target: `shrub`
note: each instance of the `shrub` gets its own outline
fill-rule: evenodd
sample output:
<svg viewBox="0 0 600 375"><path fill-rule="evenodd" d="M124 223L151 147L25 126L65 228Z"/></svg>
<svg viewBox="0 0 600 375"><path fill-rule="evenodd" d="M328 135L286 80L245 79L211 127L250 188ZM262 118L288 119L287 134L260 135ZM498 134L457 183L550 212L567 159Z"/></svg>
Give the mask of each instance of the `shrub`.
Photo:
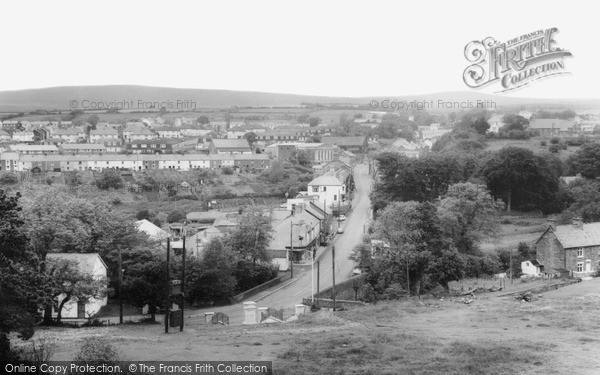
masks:
<svg viewBox="0 0 600 375"><path fill-rule="evenodd" d="M559 153L561 149L561 147L557 144L553 144L549 146L548 150L552 153Z"/></svg>
<svg viewBox="0 0 600 375"><path fill-rule="evenodd" d="M6 185L19 183L18 182L18 179L16 175L11 173L5 173L0 176L0 184Z"/></svg>
<svg viewBox="0 0 600 375"><path fill-rule="evenodd" d="M74 362L79 363L102 362L108 364L113 364L119 361L119 353L116 347L107 339L99 337L91 337L84 340L84 342L80 350L73 359Z"/></svg>
<svg viewBox="0 0 600 375"><path fill-rule="evenodd" d="M149 220L151 218L149 211L146 209L143 210L140 210L136 215L136 219L139 220L144 220L142 219Z"/></svg>
<svg viewBox="0 0 600 375"><path fill-rule="evenodd" d="M554 144L559 144L560 140L558 139L560 138L554 137L550 139L550 143L556 145Z"/></svg>
<svg viewBox="0 0 600 375"><path fill-rule="evenodd" d="M38 366L40 366L42 363L50 361L54 355L57 347L56 343L51 341L46 338L42 337L38 339L30 341L30 345L22 350L20 356L22 360Z"/></svg>
<svg viewBox="0 0 600 375"><path fill-rule="evenodd" d="M182 212L178 211L172 211L167 217L167 223L180 222L184 220L185 220L186 216Z"/></svg>
<svg viewBox="0 0 600 375"><path fill-rule="evenodd" d="M540 145L543 146L547 146L547 142L546 140L542 140L541 142L540 140Z"/></svg>
<svg viewBox="0 0 600 375"><path fill-rule="evenodd" d="M228 166L222 168L222 173L228 175L232 175L234 172L233 168L232 168Z"/></svg>

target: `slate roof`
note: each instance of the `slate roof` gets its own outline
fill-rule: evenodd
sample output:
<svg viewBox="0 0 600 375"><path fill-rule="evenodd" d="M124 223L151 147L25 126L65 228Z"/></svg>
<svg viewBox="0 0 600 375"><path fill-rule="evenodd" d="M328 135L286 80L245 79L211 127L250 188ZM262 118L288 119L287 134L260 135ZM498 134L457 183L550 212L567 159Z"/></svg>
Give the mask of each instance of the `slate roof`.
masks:
<svg viewBox="0 0 600 375"><path fill-rule="evenodd" d="M214 146L217 148L241 148L250 150L250 148L247 140L245 139L213 139L212 141Z"/></svg>
<svg viewBox="0 0 600 375"><path fill-rule="evenodd" d="M165 239L169 237L168 233L149 221L145 219L135 222L135 225L138 231L146 233L150 237L155 240L161 240Z"/></svg>
<svg viewBox="0 0 600 375"><path fill-rule="evenodd" d="M581 229L576 227L573 225L558 225L554 231L555 235L561 244L565 249L570 248L596 246L600 246L600 222L583 224Z"/></svg>
<svg viewBox="0 0 600 375"><path fill-rule="evenodd" d="M321 138L321 142L325 144L333 144L339 146L364 146L366 137L325 137L325 136Z"/></svg>
<svg viewBox="0 0 600 375"><path fill-rule="evenodd" d="M344 185L340 182L338 178L332 175L327 174L325 175L320 176L308 183L308 186L339 186Z"/></svg>
<svg viewBox="0 0 600 375"><path fill-rule="evenodd" d="M572 122L566 120L556 119L536 119L530 123L529 128L534 130L537 129L559 129L559 131L567 131L573 128Z"/></svg>

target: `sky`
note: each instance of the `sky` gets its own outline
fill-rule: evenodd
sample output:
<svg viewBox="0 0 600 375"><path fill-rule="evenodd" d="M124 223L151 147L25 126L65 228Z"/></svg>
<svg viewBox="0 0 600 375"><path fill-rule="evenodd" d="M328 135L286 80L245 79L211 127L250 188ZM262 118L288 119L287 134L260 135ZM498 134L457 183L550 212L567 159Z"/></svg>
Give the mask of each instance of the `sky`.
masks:
<svg viewBox="0 0 600 375"><path fill-rule="evenodd" d="M0 60L0 91L59 86L128 84L168 87L236 90L351 97L414 95L447 91L472 90L463 81L463 72L470 64L464 56L464 48L470 41L493 37L502 42L536 30L557 27L559 32L555 37L558 46L571 52L574 56L564 61L570 74L538 81L520 90L503 94L509 96L549 98L598 98L600 49L596 47L596 11L594 2L574 1L504 1L500 2L468 1L260 1L59 1L53 1L13 1L0 3L0 38L3 56ZM502 88L496 84L475 91L486 93L495 93Z"/></svg>

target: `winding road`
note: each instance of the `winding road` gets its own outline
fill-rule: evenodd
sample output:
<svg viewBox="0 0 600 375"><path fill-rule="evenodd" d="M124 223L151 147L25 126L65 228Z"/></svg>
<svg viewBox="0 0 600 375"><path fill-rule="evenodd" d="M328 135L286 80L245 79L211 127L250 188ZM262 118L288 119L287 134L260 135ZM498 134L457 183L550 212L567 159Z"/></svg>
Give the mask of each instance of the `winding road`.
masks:
<svg viewBox="0 0 600 375"><path fill-rule="evenodd" d="M353 201L353 210L344 223L344 233L338 234L329 246L324 251L317 254L320 265L320 291L324 290L332 286L332 265L331 246L335 247L335 272L336 284L349 279L354 268L354 262L349 258L354 247L361 242L366 225L371 216L371 211L369 195L371 186L371 179L368 172L368 164L357 164L354 169L355 191ZM310 265L294 266L294 278L286 281L247 299L247 301L257 301L257 306L279 309L289 309L302 302L303 298L311 297L311 291L313 284L315 294L317 289L317 271L315 262L313 274ZM192 315L187 317L189 325L204 317L204 312L222 312L228 315L230 320L230 325L241 325L243 320L243 302L234 305L191 311Z"/></svg>

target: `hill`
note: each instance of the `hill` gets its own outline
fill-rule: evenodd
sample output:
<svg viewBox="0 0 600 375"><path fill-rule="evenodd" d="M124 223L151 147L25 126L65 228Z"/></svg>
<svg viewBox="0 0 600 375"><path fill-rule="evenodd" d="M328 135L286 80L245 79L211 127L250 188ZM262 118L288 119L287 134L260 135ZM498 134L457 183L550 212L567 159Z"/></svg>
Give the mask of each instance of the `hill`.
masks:
<svg viewBox="0 0 600 375"><path fill-rule="evenodd" d="M75 86L57 87L0 92L0 112L24 112L38 110L70 110L75 109L70 103L75 100L80 104L85 100L98 103L125 102L133 102L136 108L138 102L177 102L177 100L194 102L197 108L257 107L264 106L282 107L289 106L299 106L303 103L362 105L366 108L371 100L381 101L385 99L400 101L428 101L433 100L436 104L432 110L445 110L437 107L437 101L451 102L478 101L493 101L498 106L515 106L540 105L578 109L600 108L600 100L586 99L553 99L519 98L468 91L442 92L423 95L403 95L392 97L335 97L241 91L156 87L128 85L109 85L107 86Z"/></svg>

